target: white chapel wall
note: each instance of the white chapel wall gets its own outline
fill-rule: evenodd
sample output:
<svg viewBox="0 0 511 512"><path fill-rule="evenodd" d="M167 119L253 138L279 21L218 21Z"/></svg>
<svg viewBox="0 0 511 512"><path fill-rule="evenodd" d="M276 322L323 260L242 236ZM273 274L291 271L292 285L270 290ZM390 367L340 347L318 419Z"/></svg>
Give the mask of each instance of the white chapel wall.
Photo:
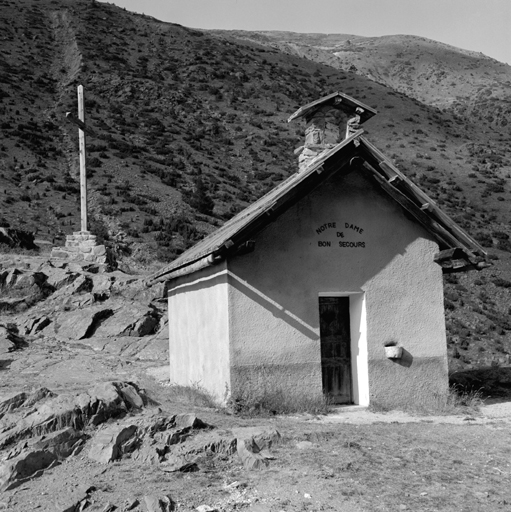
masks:
<svg viewBox="0 0 511 512"><path fill-rule="evenodd" d="M370 180L357 172L344 177L337 177L315 190L268 226L256 238L255 252L229 260L230 325L233 373L246 382L257 377L257 365L277 376L281 386L288 390L296 389L316 393L321 384L318 293L363 292L365 299L365 325L359 326L367 335L367 363L361 353L356 364L360 382L369 381L369 400L391 404L411 397L415 400L445 392L447 388L447 368L441 268L432 261L438 246L423 228L409 219L395 203L378 191ZM383 343L392 339L405 348L408 360L393 363L385 357Z"/></svg>
<svg viewBox="0 0 511 512"><path fill-rule="evenodd" d="M212 393L219 401L223 400L226 390L230 388L229 326L228 319L228 286L225 265L218 265L175 280L171 283L168 298L169 320L169 338L170 382L185 386L197 385Z"/></svg>

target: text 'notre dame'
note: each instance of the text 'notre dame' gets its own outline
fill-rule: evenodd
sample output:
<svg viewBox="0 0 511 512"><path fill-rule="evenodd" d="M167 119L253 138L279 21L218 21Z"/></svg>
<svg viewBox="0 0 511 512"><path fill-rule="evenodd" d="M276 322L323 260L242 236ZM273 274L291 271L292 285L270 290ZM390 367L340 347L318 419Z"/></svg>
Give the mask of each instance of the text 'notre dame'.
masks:
<svg viewBox="0 0 511 512"><path fill-rule="evenodd" d="M339 231L336 222L327 222L316 228L316 233L319 235L328 230L335 230L336 238L345 238L345 231L354 231L361 234L365 231L354 223L344 222L344 231ZM365 248L365 242L358 241L356 242L340 240L336 244L331 241L324 240L322 241L318 241L318 247L328 247L337 246L343 248Z"/></svg>

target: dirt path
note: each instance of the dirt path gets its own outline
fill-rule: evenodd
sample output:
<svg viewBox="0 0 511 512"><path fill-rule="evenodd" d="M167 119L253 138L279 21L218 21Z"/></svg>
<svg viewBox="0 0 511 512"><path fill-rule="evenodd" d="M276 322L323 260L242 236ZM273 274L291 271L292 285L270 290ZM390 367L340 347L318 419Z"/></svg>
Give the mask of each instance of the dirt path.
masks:
<svg viewBox="0 0 511 512"><path fill-rule="evenodd" d="M480 407L478 411L470 412L466 414L448 415L412 415L402 411L391 411L383 413L372 412L366 408L357 406L349 406L337 408L330 415L317 419L310 419L321 423L338 423L361 424L388 423L425 423L462 425L468 423L472 424L485 425L492 424L496 422L511 424L511 398L506 400L494 401L489 401Z"/></svg>

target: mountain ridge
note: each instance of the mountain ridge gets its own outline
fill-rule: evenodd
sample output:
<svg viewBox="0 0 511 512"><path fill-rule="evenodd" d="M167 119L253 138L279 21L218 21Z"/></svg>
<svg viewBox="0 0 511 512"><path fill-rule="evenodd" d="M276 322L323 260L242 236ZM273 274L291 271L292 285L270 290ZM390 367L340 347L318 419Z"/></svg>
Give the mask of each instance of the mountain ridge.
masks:
<svg viewBox="0 0 511 512"><path fill-rule="evenodd" d="M347 71L353 71L379 83L383 84L429 105L452 109L453 113L464 116L476 116L487 119L490 124L509 133L508 119L511 114L511 66L478 52L467 50L419 36L403 35L393 35L372 37L350 36L343 34L304 34L266 31L256 32L231 30L214 32L245 40L250 40L266 45ZM487 114L484 110L492 108ZM474 76L474 69L479 73Z"/></svg>

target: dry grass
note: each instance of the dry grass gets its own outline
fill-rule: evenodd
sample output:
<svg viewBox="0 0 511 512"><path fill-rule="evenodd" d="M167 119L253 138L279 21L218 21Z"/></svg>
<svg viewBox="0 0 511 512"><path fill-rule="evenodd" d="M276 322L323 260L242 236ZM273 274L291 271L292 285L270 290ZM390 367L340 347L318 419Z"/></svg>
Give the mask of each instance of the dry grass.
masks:
<svg viewBox="0 0 511 512"><path fill-rule="evenodd" d="M292 394L279 388L273 389L269 387L264 387L261 389L251 389L247 388L232 394L228 401L228 406L233 413L243 416L264 416L295 413L326 414L330 411L330 400L322 394L317 396Z"/></svg>
<svg viewBox="0 0 511 512"><path fill-rule="evenodd" d="M215 409L220 408L220 405L213 395L206 390L198 383L194 383L189 386L185 386L174 384L170 384L166 389L166 399L182 403L195 407L205 407Z"/></svg>
<svg viewBox="0 0 511 512"><path fill-rule="evenodd" d="M456 386L451 386L447 395L435 395L433 399L426 402L418 402L399 409L412 415L428 416L435 415L457 415L476 414L483 403L482 393L478 390L474 391L468 391ZM370 412L379 413L390 412L392 409L384 404L378 402L372 401L368 409Z"/></svg>

